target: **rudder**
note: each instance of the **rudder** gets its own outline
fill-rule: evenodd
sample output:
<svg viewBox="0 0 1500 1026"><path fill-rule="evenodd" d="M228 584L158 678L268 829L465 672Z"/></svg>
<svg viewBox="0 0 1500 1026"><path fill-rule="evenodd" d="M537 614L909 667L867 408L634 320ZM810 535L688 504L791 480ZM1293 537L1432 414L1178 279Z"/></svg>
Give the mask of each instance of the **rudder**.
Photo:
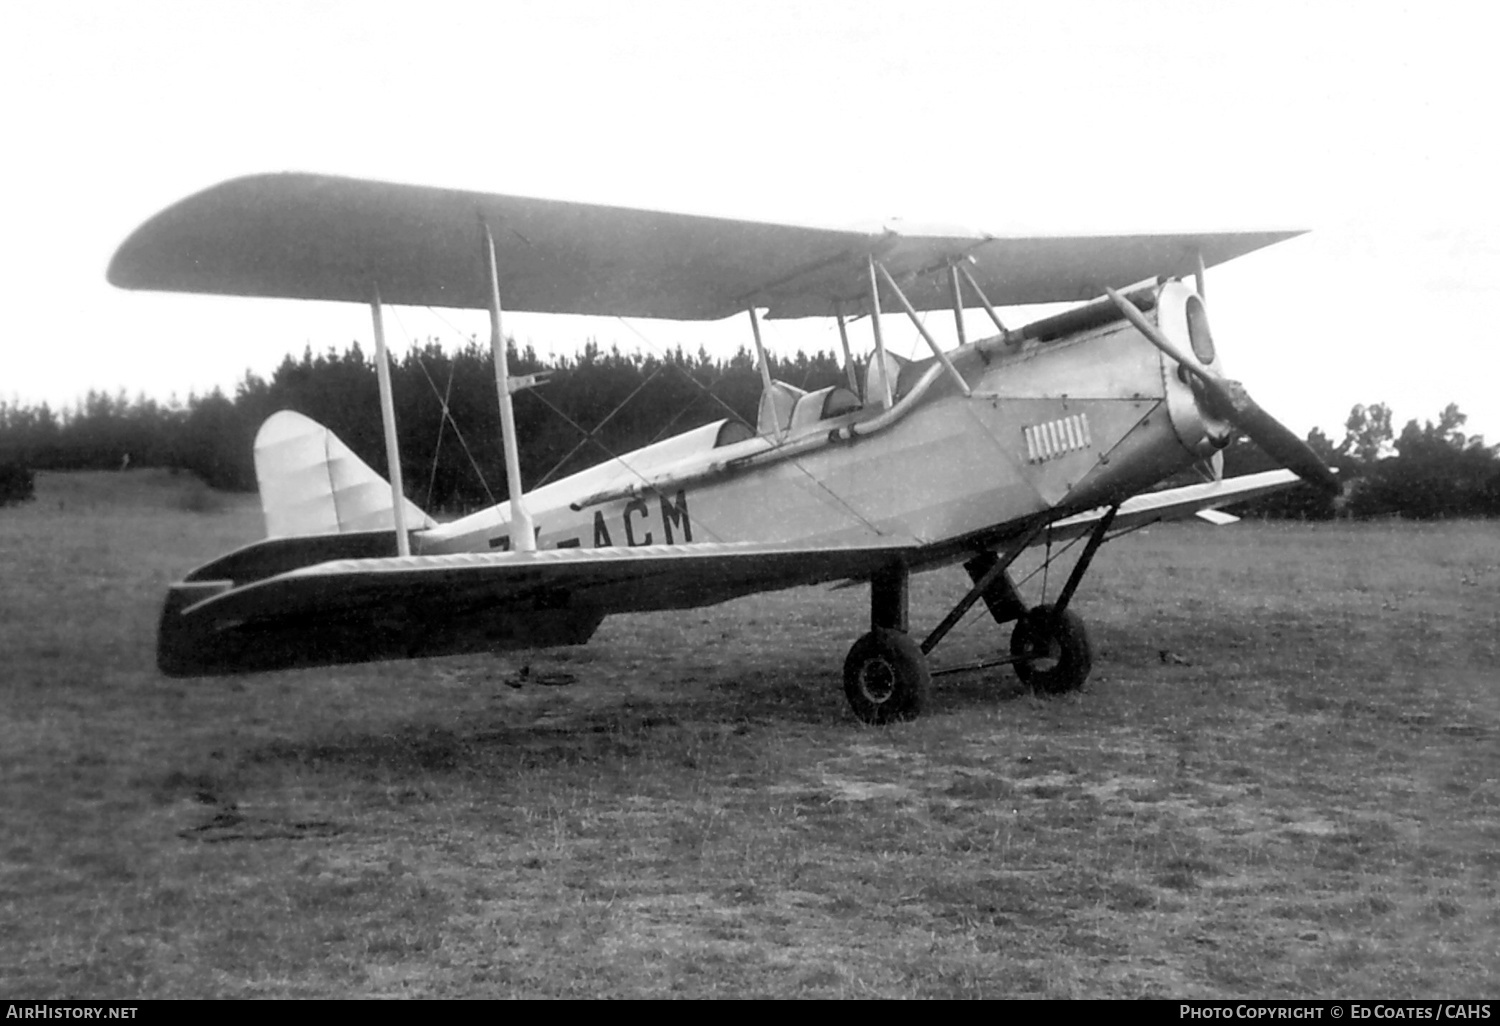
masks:
<svg viewBox="0 0 1500 1026"><path fill-rule="evenodd" d="M394 518L390 484L357 456L327 428L298 413L283 410L269 417L258 431L254 446L254 462L268 538L394 529ZM407 530L434 528L437 524L409 500L403 499Z"/></svg>

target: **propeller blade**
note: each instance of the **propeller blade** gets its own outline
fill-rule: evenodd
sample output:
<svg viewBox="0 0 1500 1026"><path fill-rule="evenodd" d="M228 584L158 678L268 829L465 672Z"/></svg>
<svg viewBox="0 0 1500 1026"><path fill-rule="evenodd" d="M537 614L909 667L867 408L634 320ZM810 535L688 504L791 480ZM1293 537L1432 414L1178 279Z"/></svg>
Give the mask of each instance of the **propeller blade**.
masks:
<svg viewBox="0 0 1500 1026"><path fill-rule="evenodd" d="M1231 424L1273 458L1307 482L1334 496L1341 494L1343 485L1306 443L1255 403L1241 383L1219 376L1179 349L1128 300L1111 288L1105 287L1105 292L1131 324L1161 351L1187 369L1201 384L1204 403L1210 414Z"/></svg>
<svg viewBox="0 0 1500 1026"><path fill-rule="evenodd" d="M1303 440L1261 408L1238 381L1218 379L1215 387L1208 387L1210 413L1234 425L1266 453L1307 482L1334 496L1341 494L1343 485Z"/></svg>

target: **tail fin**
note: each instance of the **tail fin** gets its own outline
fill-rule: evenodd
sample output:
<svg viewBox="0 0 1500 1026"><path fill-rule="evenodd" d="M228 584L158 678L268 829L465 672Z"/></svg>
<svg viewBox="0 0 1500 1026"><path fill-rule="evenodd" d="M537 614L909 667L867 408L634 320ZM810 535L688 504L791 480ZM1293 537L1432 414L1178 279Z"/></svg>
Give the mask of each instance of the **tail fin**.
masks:
<svg viewBox="0 0 1500 1026"><path fill-rule="evenodd" d="M269 417L260 428L254 444L254 461L268 537L274 538L395 528L390 485L325 427L300 414L284 410ZM436 522L404 498L407 529L424 529L436 526Z"/></svg>

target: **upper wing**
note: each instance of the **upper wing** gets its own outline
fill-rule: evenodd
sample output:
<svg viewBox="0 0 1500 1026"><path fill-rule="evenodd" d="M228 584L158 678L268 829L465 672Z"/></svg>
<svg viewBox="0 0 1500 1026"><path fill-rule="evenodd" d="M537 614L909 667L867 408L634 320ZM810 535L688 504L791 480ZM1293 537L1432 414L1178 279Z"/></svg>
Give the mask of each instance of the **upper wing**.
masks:
<svg viewBox="0 0 1500 1026"><path fill-rule="evenodd" d="M974 232L939 234L872 233L716 218L294 173L249 176L217 185L168 208L138 228L117 251L107 272L110 282L126 288L252 296L369 302L377 285L382 299L392 304L484 308L490 302L484 262L481 258L482 223L494 234L505 307L522 311L651 317L685 320L723 318L756 304L776 318L868 312L866 257L873 254L897 277L917 309L945 308L952 302L944 276L926 273L962 258L992 303L1003 305L1077 300L1097 296L1102 285L1121 287L1155 275L1188 273L1201 259L1210 266L1299 233L1292 231L1096 236L1011 236Z"/></svg>
<svg viewBox="0 0 1500 1026"><path fill-rule="evenodd" d="M1226 505L1247 500L1297 484L1301 480L1293 471L1281 469L1137 495L1123 502L1111 526L1115 530L1123 530L1152 523L1183 518ZM1086 533L1104 516L1105 510L1100 508L1057 521L1052 526L1051 538L1055 540Z"/></svg>

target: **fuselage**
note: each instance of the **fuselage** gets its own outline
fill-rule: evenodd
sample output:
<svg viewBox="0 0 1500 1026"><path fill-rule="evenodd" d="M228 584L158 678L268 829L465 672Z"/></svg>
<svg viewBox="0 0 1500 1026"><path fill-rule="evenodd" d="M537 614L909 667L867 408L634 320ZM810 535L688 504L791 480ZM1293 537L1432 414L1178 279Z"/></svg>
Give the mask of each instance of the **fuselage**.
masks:
<svg viewBox="0 0 1500 1026"><path fill-rule="evenodd" d="M1036 521L1120 500L1210 454L1227 441L1229 428L1204 415L1191 388L1154 346L1124 321L1113 320L1053 338L985 339L949 354L970 395L930 360L903 366L893 410L858 402L847 390L825 390L802 398L781 429L748 437L731 422L712 423L596 466L525 495L540 549L747 541L831 546L868 544L894 539L917 544L939 561ZM415 550L432 554L512 548L509 502L419 534ZM1171 282L1159 291L1156 316L1163 331L1187 337L1189 305L1197 300L1183 283Z"/></svg>

